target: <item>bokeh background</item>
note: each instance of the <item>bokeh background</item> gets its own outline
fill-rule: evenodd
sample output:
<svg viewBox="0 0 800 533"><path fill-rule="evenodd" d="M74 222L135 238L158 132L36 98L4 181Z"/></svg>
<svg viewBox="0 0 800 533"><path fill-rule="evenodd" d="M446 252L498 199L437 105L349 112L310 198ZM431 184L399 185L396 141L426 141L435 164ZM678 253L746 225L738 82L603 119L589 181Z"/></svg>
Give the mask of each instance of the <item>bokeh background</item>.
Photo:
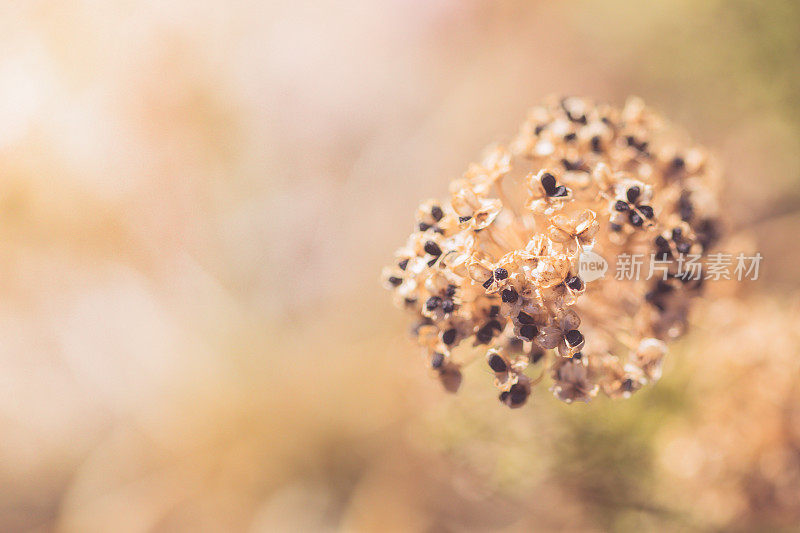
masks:
<svg viewBox="0 0 800 533"><path fill-rule="evenodd" d="M800 531L800 254L800 6L796 1L539 2L458 0L92 1L32 1L0 3L0 531L119 532L162 531ZM627 401L562 406L541 386L525 410L509 411L496 400L484 368L473 369L458 397L446 396L429 376L405 332L405 318L378 284L379 270L411 229L416 202L440 194L490 142L510 139L530 106L552 93L585 95L617 104L638 94L713 150L728 169L724 195L731 231L729 249L758 249L765 257L759 282L717 289L698 307L692 333L674 347L662 381Z"/></svg>

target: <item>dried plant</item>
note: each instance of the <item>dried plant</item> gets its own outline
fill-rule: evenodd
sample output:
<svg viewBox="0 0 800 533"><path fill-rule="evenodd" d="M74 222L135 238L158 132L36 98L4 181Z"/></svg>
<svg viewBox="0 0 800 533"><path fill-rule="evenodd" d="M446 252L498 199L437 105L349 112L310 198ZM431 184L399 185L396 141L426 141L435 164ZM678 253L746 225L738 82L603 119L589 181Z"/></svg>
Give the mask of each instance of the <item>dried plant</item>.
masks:
<svg viewBox="0 0 800 533"><path fill-rule="evenodd" d="M681 137L638 99L630 99L622 110L577 98L565 98L534 108L511 144L492 147L481 163L471 164L463 176L451 182L449 201L428 200L418 207L415 230L382 275L398 304L414 315L413 335L447 391L456 392L462 380L461 368L471 359L453 353L458 345L486 346L486 359L500 391L500 401L515 408L527 402L532 386L548 372L526 375L531 365L543 364L553 379L552 392L563 401L587 401L601 391L610 397L626 397L660 375L667 342L683 332L691 299L701 292L703 275L679 269L687 255L702 257L717 238L716 168L703 149L683 145ZM581 269L581 256L590 251L606 259L639 253L660 262L665 272L656 279L618 279L613 274L591 280Z"/></svg>

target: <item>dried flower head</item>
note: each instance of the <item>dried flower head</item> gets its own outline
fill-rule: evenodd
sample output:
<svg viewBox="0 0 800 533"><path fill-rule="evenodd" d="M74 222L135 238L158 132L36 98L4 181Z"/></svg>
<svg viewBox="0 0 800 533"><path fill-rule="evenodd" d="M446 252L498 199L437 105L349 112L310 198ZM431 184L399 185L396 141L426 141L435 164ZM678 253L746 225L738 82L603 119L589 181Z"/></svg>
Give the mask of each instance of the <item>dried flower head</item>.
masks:
<svg viewBox="0 0 800 533"><path fill-rule="evenodd" d="M704 254L718 236L716 197L717 171L702 149L676 143L667 124L638 99L630 99L622 110L578 98L563 98L535 108L508 147L494 146L482 162L471 164L465 174L451 183L448 201L427 200L417 209L415 230L383 275L386 287L394 291L397 304L414 315L414 337L448 391L456 391L461 383L461 368L471 357L453 355L455 348L481 347L503 403L516 408L526 403L532 388L546 373L552 377L554 395L565 402L588 401L600 391L612 397L625 397L660 377L667 342L683 332L691 299L699 294L702 284L681 274L676 265L683 254ZM580 255L589 250L608 259L629 253L650 256L669 265L665 278L620 280L610 275L592 281L581 276ZM532 378L525 371L541 362L549 368Z"/></svg>

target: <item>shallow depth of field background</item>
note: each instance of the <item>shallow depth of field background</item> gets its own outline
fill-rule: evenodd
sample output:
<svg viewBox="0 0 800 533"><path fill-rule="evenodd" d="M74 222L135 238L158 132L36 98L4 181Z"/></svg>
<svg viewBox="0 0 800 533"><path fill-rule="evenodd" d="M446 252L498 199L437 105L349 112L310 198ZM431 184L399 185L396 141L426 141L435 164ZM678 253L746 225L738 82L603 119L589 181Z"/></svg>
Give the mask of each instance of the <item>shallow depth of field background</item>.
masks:
<svg viewBox="0 0 800 533"><path fill-rule="evenodd" d="M800 140L800 9L796 2L589 2L484 2L466 0L86 2L4 2L0 14L0 531L119 532L160 531L577 531L796 530L800 521ZM693 333L674 347L661 382L628 401L562 406L541 386L526 409L510 411L496 401L488 370L476 365L457 398L444 395L405 335L406 319L379 285L379 269L410 230L417 201L441 194L489 142L510 138L529 107L553 92L586 95L618 104L636 93L714 150L729 170L724 205L735 234L729 246L761 251L765 258L760 282L719 288L697 311Z"/></svg>

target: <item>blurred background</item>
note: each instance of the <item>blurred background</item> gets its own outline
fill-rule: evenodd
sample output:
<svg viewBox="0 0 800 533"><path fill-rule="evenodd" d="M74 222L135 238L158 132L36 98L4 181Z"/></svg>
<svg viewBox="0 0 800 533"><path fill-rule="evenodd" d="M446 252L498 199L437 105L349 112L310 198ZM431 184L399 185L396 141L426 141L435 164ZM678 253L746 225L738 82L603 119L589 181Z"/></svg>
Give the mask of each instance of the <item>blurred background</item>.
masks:
<svg viewBox="0 0 800 533"><path fill-rule="evenodd" d="M0 4L0 502L0 531L119 532L170 531L800 531L800 249L800 4L794 1L552 2L452 0L102 1L32 1ZM550 93L586 95L619 105L631 94L639 95L714 151L727 169L725 203L732 230L728 249L758 249L764 256L760 281L719 290L697 308L693 332L673 348L662 381L627 401L597 400L589 405L563 406L541 386L526 409L510 411L497 401L486 368L472 368L458 397L448 397L430 377L406 333L406 319L379 285L379 271L411 229L417 201L442 194L488 143L510 139L528 108Z"/></svg>

